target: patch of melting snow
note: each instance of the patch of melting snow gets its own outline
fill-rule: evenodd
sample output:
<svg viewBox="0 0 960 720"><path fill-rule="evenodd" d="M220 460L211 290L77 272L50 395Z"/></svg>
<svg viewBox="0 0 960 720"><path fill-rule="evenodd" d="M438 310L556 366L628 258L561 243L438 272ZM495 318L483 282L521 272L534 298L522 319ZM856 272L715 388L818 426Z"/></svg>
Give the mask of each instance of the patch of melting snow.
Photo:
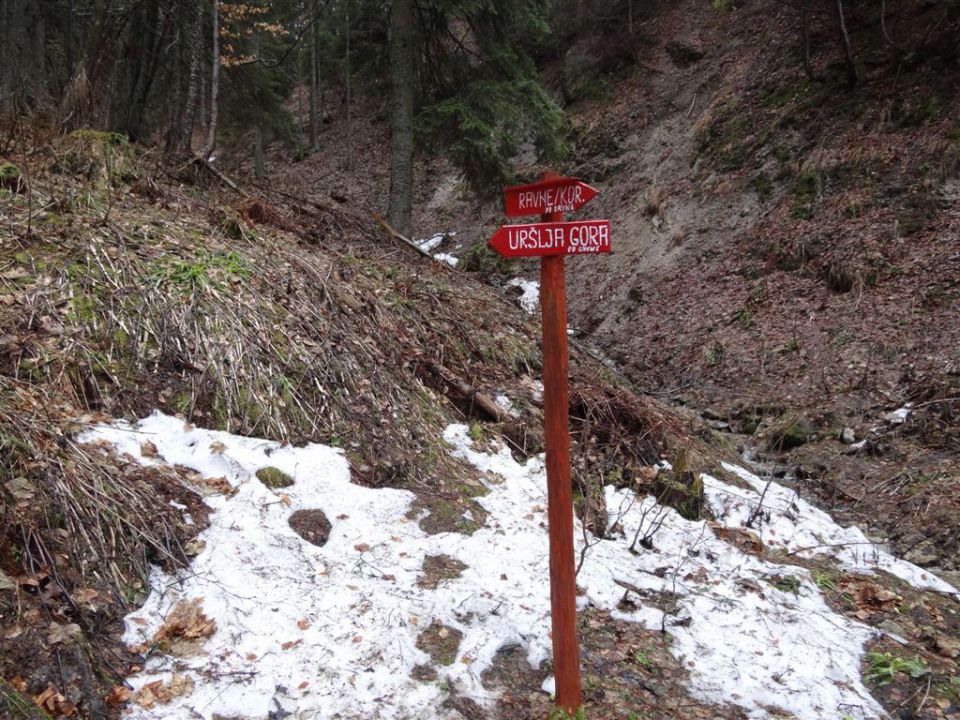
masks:
<svg viewBox="0 0 960 720"><path fill-rule="evenodd" d="M513 404L512 400L504 393L499 393L494 396L494 401L498 407L499 407L512 417L518 417L519 415Z"/></svg>
<svg viewBox="0 0 960 720"><path fill-rule="evenodd" d="M751 486L752 491L741 490L708 476L704 476L705 492L719 521L729 527L744 527L756 508L758 495L764 495L763 507L767 510L751 525L757 529L765 546L782 549L801 558L827 553L837 559L844 569L861 573L883 570L916 587L956 595L957 590L934 574L885 552L879 545L869 540L858 527L844 528L836 524L828 514L799 498L795 492L774 482L768 482L740 467L723 463L724 469L735 474Z"/></svg>
<svg viewBox="0 0 960 720"><path fill-rule="evenodd" d="M541 459L518 464L505 447L493 454L475 451L466 425L450 425L443 435L454 453L484 472L489 493L477 500L489 514L485 525L470 536L448 533L427 537L407 515L413 495L401 490L364 488L350 483L348 464L339 450L317 444L299 448L185 426L182 420L156 413L133 427L120 423L86 432L80 440L108 442L145 464L184 464L208 476L225 476L237 493L210 497L210 527L201 535L206 544L189 569L175 576L154 569L148 602L127 620L126 643L148 643L178 600L203 597L203 610L218 623L201 656L182 658L154 655L131 681L135 688L179 672L192 675L193 693L151 710L130 706L129 718L212 718L214 714L264 718L280 709L297 717L451 720L460 716L442 708L446 687L488 706L497 694L484 688L479 678L504 643L519 642L535 667L550 654L545 474ZM718 539L706 523L688 521L646 499L607 487L607 504L624 529L623 537L592 541L577 583L585 589L579 605L610 609L619 618L666 630L674 637L672 650L690 672L690 690L703 700L740 705L751 718L770 718L777 706L801 717L878 718L883 712L860 681L859 666L864 644L876 631L830 611L806 569L765 562ZM770 511L763 538L805 546L812 538L826 543L808 552L829 552L865 571L879 555L845 556L831 541L850 538L824 514L771 485L763 501ZM414 666L430 660L416 645L418 634L434 622L460 630L464 634L452 665L439 667L439 682L423 683L409 677ZM706 477L707 497L726 523L739 526L762 491L762 480L730 466L755 489L752 493ZM322 508L333 525L324 547L307 544L287 524L292 511ZM468 566L459 578L444 580L435 591L416 585L426 555L449 554ZM274 466L296 479L282 494L266 488L253 474L264 466ZM627 547L638 529L662 522L650 549L631 554ZM678 612L666 616L643 597L676 593ZM797 594L781 592L770 583L771 577L788 574L799 579ZM618 610L625 584L636 587L638 610ZM140 445L148 439L157 447L159 458L141 457ZM925 580L917 568L900 575Z"/></svg>
<svg viewBox="0 0 960 720"><path fill-rule="evenodd" d="M456 267L459 263L459 259L453 255L448 253L438 253L433 255L434 259L435 259L441 262L444 262L452 267Z"/></svg>
<svg viewBox="0 0 960 720"><path fill-rule="evenodd" d="M414 244L423 251L431 255L435 260L446 263L452 267L456 267L460 259L449 253L433 253L444 241L455 236L455 230L443 233L438 233L430 237L414 241Z"/></svg>
<svg viewBox="0 0 960 720"><path fill-rule="evenodd" d="M415 241L415 244L423 251L429 253L441 245L446 237L446 233L439 233L427 238L426 238Z"/></svg>
<svg viewBox="0 0 960 720"><path fill-rule="evenodd" d="M912 403L908 403L908 404L889 413L885 416L885 420L890 424L897 425L905 423L912 409Z"/></svg>
<svg viewBox="0 0 960 720"><path fill-rule="evenodd" d="M506 287L517 287L521 289L522 294L519 298L519 302L522 308L527 312L531 314L535 314L539 307L540 289L540 285L539 281L533 281L520 278L513 278L506 283Z"/></svg>

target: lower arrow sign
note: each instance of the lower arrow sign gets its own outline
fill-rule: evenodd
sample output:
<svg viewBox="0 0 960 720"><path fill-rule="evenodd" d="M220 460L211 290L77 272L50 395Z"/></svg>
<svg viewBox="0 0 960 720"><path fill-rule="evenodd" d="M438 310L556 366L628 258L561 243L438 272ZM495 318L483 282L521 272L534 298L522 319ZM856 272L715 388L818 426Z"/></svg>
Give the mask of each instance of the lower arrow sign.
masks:
<svg viewBox="0 0 960 720"><path fill-rule="evenodd" d="M500 227L489 241L490 247L504 257L529 257L553 255L570 255L608 253L611 251L609 219L577 221L507 225Z"/></svg>

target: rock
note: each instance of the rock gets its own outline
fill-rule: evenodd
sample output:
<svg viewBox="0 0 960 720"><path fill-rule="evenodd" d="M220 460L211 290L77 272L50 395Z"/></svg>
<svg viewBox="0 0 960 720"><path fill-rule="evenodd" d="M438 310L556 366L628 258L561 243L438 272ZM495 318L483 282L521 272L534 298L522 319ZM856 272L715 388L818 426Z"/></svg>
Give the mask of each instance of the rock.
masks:
<svg viewBox="0 0 960 720"><path fill-rule="evenodd" d="M14 194L26 191L27 187L25 180L17 166L7 161L0 159L0 188L5 188L9 190Z"/></svg>
<svg viewBox="0 0 960 720"><path fill-rule="evenodd" d="M938 568L931 568L931 570L937 574L941 579L950 584L955 588L960 589L960 571L945 570Z"/></svg>
<svg viewBox="0 0 960 720"><path fill-rule="evenodd" d="M317 546L322 546L326 544L332 528L330 523L323 511L316 509L312 510L299 510L293 513L288 521L291 528L306 541Z"/></svg>
<svg viewBox="0 0 960 720"><path fill-rule="evenodd" d="M653 486L653 494L659 503L673 508L684 518L690 520L700 520L704 505L703 498L703 481L699 473L692 469L686 448L681 448L675 456L671 470L661 470L656 476Z"/></svg>
<svg viewBox="0 0 960 720"><path fill-rule="evenodd" d="M275 467L270 466L258 469L255 476L267 487L273 489L279 489L289 487L293 485L294 481L292 477Z"/></svg>
<svg viewBox="0 0 960 720"><path fill-rule="evenodd" d="M950 659L955 659L960 657L960 640L941 634L937 634L934 638L934 648L939 655Z"/></svg>
<svg viewBox="0 0 960 720"><path fill-rule="evenodd" d="M906 632L902 626L888 619L881 622L878 626L879 629L887 633L895 636L899 638L906 638Z"/></svg>
<svg viewBox="0 0 960 720"><path fill-rule="evenodd" d="M746 435L754 435L760 425L760 419L752 415L745 416L740 420L739 433Z"/></svg>
<svg viewBox="0 0 960 720"><path fill-rule="evenodd" d="M830 462L828 458L820 456L806 458L794 468L794 476L800 480L821 478L826 473L830 466Z"/></svg>
<svg viewBox="0 0 960 720"><path fill-rule="evenodd" d="M934 548L927 546L917 546L908 551L904 556L903 559L916 565L922 567L928 567L937 563L940 559Z"/></svg>
<svg viewBox="0 0 960 720"><path fill-rule="evenodd" d="M850 445L856 442L856 435L854 430L849 427L844 427L840 434L840 441L845 444Z"/></svg>
<svg viewBox="0 0 960 720"><path fill-rule="evenodd" d="M814 439L812 430L805 421L798 419L788 421L773 428L768 437L766 446L769 451L782 451L802 446Z"/></svg>

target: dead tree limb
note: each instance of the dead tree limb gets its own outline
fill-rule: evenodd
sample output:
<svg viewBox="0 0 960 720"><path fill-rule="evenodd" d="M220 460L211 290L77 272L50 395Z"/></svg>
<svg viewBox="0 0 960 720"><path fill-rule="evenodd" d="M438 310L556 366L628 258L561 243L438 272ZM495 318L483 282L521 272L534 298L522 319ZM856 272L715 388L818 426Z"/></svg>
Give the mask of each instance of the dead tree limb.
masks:
<svg viewBox="0 0 960 720"><path fill-rule="evenodd" d="M462 398L469 401L473 407L477 408L484 414L496 422L505 422L508 418L507 413L488 396L484 394L433 359L423 359L423 365L432 375L440 380L451 390Z"/></svg>

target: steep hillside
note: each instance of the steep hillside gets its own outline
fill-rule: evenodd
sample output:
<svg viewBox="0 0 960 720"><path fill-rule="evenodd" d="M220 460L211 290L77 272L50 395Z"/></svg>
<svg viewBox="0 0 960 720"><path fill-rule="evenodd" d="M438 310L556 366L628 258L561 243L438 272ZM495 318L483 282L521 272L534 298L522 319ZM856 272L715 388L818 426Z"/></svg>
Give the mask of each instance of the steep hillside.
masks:
<svg viewBox="0 0 960 720"><path fill-rule="evenodd" d="M860 75L857 86L847 89L831 17L813 17L814 80L807 79L798 54L798 12L775 3L743 3L719 13L705 3L673 3L645 27L639 69L619 86L615 99L582 104L573 117L610 141L612 159L593 159L578 168L583 175L597 174L604 192L589 212L611 216L618 225L618 252L613 258L575 263L570 276L572 313L578 326L642 386L700 409L717 425L749 436L738 441L766 452L777 425L801 427L787 461L804 491L866 523L905 552L943 570L955 569L958 537L957 392L960 387L956 302L960 293L960 165L958 71L955 46L956 14L900 10L882 27L877 14L859 7L850 18ZM907 403L913 407L902 425L891 426L883 417ZM900 54L880 36L895 31L914 51ZM866 440L870 451L850 449L850 442Z"/></svg>
<svg viewBox="0 0 960 720"><path fill-rule="evenodd" d="M174 573L200 551L210 509L201 497L234 494L225 478L206 477L181 464L140 468L132 457L77 441L77 434L113 417L135 421L156 409L179 416L181 424L219 429L296 445L311 441L342 449L354 484L411 492L409 520L425 534L472 533L486 522L479 472L451 455L442 430L454 420L468 421L472 439L502 437L522 459L542 452L542 389L536 328L530 317L490 289L372 230L369 217L331 202L288 203L285 210L221 184L218 174L198 164L163 169L120 136L85 130L61 138L18 131L20 147L31 151L11 154L20 179L4 189L0 276L0 470L3 528L0 538L1 706L18 717L33 717L36 706L53 716L113 717L130 697L122 680L155 651L121 644L122 617L147 597L151 564ZM602 535L607 529L600 478L606 472L631 475L678 447L701 447L714 464L728 453L710 449L676 413L630 394L599 362L575 352L570 369L575 473L583 516ZM256 475L273 493L285 486L281 478ZM159 457L154 441L138 444L143 458Z"/></svg>
<svg viewBox="0 0 960 720"><path fill-rule="evenodd" d="M859 77L851 90L832 12L816 9L810 18L811 80L803 68L799 8L776 2L711 3L689 0L646 7L629 36L621 23L604 20L584 25L565 39L557 57L544 59L544 78L565 105L571 125L571 161L562 170L592 183L602 192L580 215L612 218L615 254L568 263L571 322L582 339L602 349L639 388L703 412L718 428L737 432L736 443L758 451L791 450L779 472L815 481L798 486L934 568L956 570L960 365L956 303L960 294L960 98L956 48L957 10L949 3L890 9L883 24L875 7L854 7L848 19ZM536 262L500 263L481 247L504 218L498 205L478 203L465 196L455 174L439 160L424 160L417 169L416 236L447 234L437 252L447 251L500 286L517 273L536 279ZM367 149L354 169L346 170L343 119L332 122L324 134L330 151L277 173L280 184L325 196L331 191L370 208L379 206L387 186L386 128L369 112L354 141ZM797 449L776 447L770 437L795 426ZM884 417L911 402L905 423L891 427ZM531 152L517 159L520 176L536 176ZM866 440L869 451L850 446Z"/></svg>
<svg viewBox="0 0 960 720"><path fill-rule="evenodd" d="M240 153L172 167L118 135L13 123L0 139L0 716L114 718L124 711L175 718L193 692L205 719L220 715L222 686L247 688L269 717L322 712L324 697L347 698L343 717L411 718L355 678L443 719L540 718L550 712L543 560L541 359L534 297L535 261L504 263L483 247L503 215L498 205L474 200L445 161L424 156L416 170L415 237L460 263L434 262L380 227L388 185L388 129L380 98L361 97L348 124L343 104L328 103L320 153L295 160L279 145L268 154L268 181L256 182ZM954 586L960 588L960 135L955 3L893 8L883 24L872 5L852 8L850 24L860 78L849 90L831 14L811 16L812 81L798 51L797 8L778 1L648 3L627 28L619 16L572 27L543 65L543 77L569 117L571 156L563 170L602 191L580 215L611 218L615 253L568 262L572 349L570 413L577 506L585 701L588 718L957 717L960 618ZM236 643L215 628L253 636L262 604L220 604L211 537L224 542L232 574L246 578L242 558L290 560L269 589L302 642L269 632L267 652L227 659ZM347 667L305 678L270 675L271 654L303 673L314 672L316 652L350 644ZM331 597L345 618L376 607L387 620L341 636L323 636ZM325 544L332 523L370 535L331 542L323 571L302 543ZM695 518L676 490L677 478L700 479ZM335 467L328 484L298 475L301 463ZM540 172L528 147L516 161L521 178ZM340 511L310 515L314 504L337 500ZM837 527L816 505L867 531ZM483 658L459 645L464 636L483 648Z"/></svg>

